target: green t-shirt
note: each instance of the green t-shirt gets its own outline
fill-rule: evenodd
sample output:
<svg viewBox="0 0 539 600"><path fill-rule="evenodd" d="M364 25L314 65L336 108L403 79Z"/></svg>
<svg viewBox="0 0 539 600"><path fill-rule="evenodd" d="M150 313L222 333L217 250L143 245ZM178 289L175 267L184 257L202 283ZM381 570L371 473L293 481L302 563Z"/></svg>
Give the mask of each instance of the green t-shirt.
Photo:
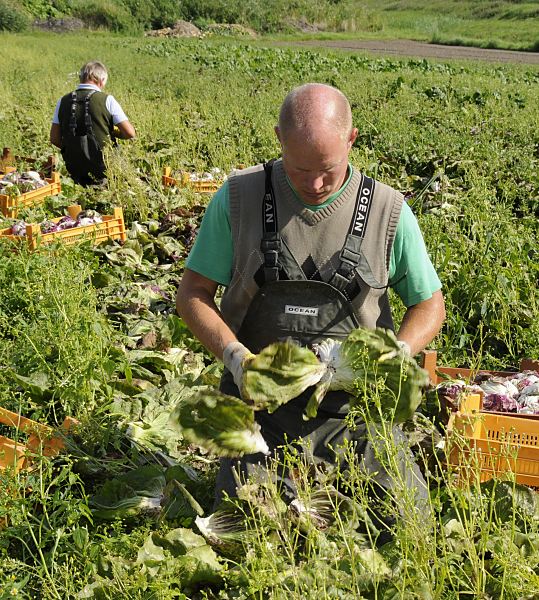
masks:
<svg viewBox="0 0 539 600"><path fill-rule="evenodd" d="M403 204L390 259L389 281L391 286L401 299L406 307L412 306L430 298L434 292L441 288L441 284L427 253L423 238L416 219L408 205ZM186 267L217 283L226 286L230 283L232 275L233 245L230 223L228 181L215 193L207 208L194 244L186 263ZM323 205L315 206L301 204L316 211L336 199L349 182L350 176L341 189L325 201Z"/></svg>

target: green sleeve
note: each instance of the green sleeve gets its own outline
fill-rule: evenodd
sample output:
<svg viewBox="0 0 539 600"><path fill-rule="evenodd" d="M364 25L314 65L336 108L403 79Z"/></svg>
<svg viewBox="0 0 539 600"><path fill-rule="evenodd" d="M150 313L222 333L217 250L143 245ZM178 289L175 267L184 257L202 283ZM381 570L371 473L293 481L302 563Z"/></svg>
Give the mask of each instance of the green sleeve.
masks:
<svg viewBox="0 0 539 600"><path fill-rule="evenodd" d="M196 272L205 277L222 285L226 286L230 283L232 272L233 246L229 214L229 204L228 181L220 188L213 196L207 207L193 247L186 261L186 268Z"/></svg>
<svg viewBox="0 0 539 600"><path fill-rule="evenodd" d="M441 288L441 283L429 258L417 220L407 204L403 203L402 209L397 229L390 259L390 285L400 297L407 308L432 297L433 293Z"/></svg>

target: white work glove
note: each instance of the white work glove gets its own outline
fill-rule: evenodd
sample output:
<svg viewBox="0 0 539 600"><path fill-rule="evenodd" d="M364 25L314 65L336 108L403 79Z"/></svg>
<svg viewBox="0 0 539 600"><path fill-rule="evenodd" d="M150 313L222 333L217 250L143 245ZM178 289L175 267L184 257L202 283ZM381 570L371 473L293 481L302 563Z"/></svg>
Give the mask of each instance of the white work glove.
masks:
<svg viewBox="0 0 539 600"><path fill-rule="evenodd" d="M230 371L233 376L234 382L240 391L241 393L243 375L243 371L246 360L250 360L254 356L252 352L239 341L232 341L224 348L223 355L223 362L226 368Z"/></svg>
<svg viewBox="0 0 539 600"><path fill-rule="evenodd" d="M410 357L411 355L411 349L408 343L402 340L397 340L397 345L400 347L401 351L405 356Z"/></svg>

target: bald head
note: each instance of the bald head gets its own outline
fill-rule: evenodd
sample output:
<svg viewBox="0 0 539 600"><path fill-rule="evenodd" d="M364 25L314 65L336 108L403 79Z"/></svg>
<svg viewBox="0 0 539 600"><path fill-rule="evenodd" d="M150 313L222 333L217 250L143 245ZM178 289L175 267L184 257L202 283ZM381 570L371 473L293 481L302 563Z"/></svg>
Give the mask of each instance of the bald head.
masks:
<svg viewBox="0 0 539 600"><path fill-rule="evenodd" d="M314 83L309 83L295 88L286 96L281 107L278 126L281 141L286 141L290 135L300 135L305 141L314 140L330 132L337 133L343 140L348 138L352 129L352 115L350 105L345 95L337 89L329 85Z"/></svg>

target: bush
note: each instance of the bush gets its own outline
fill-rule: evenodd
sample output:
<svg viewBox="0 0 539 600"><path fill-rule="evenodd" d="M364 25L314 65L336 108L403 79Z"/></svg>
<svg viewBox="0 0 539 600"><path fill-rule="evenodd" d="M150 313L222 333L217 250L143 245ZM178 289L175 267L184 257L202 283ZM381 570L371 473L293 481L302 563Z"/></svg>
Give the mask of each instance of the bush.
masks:
<svg viewBox="0 0 539 600"><path fill-rule="evenodd" d="M11 2L4 0L0 0L0 31L20 32L26 29L28 25L28 20L25 14L23 13L15 6Z"/></svg>
<svg viewBox="0 0 539 600"><path fill-rule="evenodd" d="M153 0L150 5L151 7L151 21L149 24L153 28L160 28L173 25L176 21L182 17L181 3L180 3L175 0Z"/></svg>
<svg viewBox="0 0 539 600"><path fill-rule="evenodd" d="M31 17L40 19L57 18L70 14L72 2L71 0L23 0L20 3Z"/></svg>
<svg viewBox="0 0 539 600"><path fill-rule="evenodd" d="M298 23L304 23L316 25L323 29L330 28L336 30L345 26L341 24L358 14L358 9L354 0L324 0L314 3L309 0L296 0L292 3L288 0L183 0L181 6L184 19L198 24L211 23L239 24L253 28L260 32L295 31Z"/></svg>
<svg viewBox="0 0 539 600"><path fill-rule="evenodd" d="M135 20L127 9L123 6L108 0L94 0L90 2L82 2L73 8L72 15L81 19L89 27L98 29L101 28L117 32L128 32L140 29Z"/></svg>

